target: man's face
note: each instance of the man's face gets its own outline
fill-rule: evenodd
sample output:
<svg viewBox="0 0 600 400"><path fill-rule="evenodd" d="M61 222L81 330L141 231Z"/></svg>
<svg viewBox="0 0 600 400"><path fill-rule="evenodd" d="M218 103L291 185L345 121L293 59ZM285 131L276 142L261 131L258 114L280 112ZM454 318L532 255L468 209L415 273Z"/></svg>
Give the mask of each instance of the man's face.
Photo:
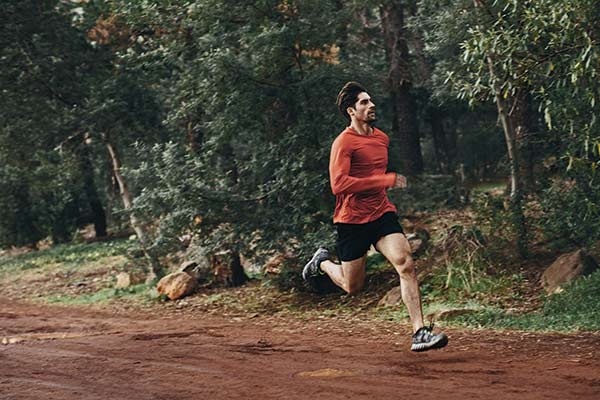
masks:
<svg viewBox="0 0 600 400"><path fill-rule="evenodd" d="M371 123L376 121L375 105L372 101L370 96L366 92L362 92L357 96L357 101L354 106L349 108L348 111L349 115L354 118L361 122Z"/></svg>

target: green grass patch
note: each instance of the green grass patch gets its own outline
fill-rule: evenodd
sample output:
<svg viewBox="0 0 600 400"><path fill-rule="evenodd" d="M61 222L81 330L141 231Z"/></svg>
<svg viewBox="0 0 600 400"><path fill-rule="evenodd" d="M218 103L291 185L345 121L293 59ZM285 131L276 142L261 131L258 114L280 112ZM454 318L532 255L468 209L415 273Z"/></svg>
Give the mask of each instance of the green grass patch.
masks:
<svg viewBox="0 0 600 400"><path fill-rule="evenodd" d="M485 182L473 186L471 190L472 190L473 193L482 193L491 192L502 191L506 189L506 183L504 182Z"/></svg>
<svg viewBox="0 0 600 400"><path fill-rule="evenodd" d="M111 288L106 288L90 294L84 294L76 296L60 295L49 296L43 299L47 302L54 304L63 304L67 305L72 304L77 304L81 305L86 304L105 304L114 300L127 298L132 299L138 299L150 298L149 295L150 291L153 287L153 285L145 284L139 284L126 288L119 289Z"/></svg>
<svg viewBox="0 0 600 400"><path fill-rule="evenodd" d="M70 270L85 264L91 263L112 256L123 256L127 254L127 250L134 246L134 243L126 239L120 239L111 241L86 244L62 244L46 249L27 253L12 257L4 257L0 258L0 274L5 273L12 273L29 270L42 269L46 266L51 266L55 267L60 264L60 270Z"/></svg>
<svg viewBox="0 0 600 400"><path fill-rule="evenodd" d="M559 331L591 331L600 329L600 270L589 276L581 278L566 286L564 292L548 296L539 311L520 315L514 315L499 309L488 309L474 314L457 317L454 322L469 327L506 328L524 330Z"/></svg>

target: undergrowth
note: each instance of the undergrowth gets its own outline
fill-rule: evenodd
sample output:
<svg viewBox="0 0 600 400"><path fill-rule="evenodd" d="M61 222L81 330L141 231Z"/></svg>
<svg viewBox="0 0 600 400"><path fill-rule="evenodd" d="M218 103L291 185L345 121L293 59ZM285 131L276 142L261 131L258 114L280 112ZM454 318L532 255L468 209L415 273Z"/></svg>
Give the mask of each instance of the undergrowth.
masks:
<svg viewBox="0 0 600 400"><path fill-rule="evenodd" d="M456 318L454 322L469 327L506 328L525 330L566 331L583 330L587 331L600 329L600 270L588 276L578 279L565 286L563 292L551 295L547 297L541 309L535 312L519 315L514 315L498 308L486 309L470 315L464 315Z"/></svg>
<svg viewBox="0 0 600 400"><path fill-rule="evenodd" d="M563 293L548 296L542 306L535 311L520 315L504 311L507 307L522 302L524 281L520 274L506 272L486 249L484 238L475 227L453 226L436 239L431 251L423 256L440 261L422 280L421 285L425 315L432 315L449 308L465 308L477 311L451 319L450 323L462 326L509 329L567 331L600 329L600 271L565 286ZM259 285L235 289L222 289L207 295L201 293L189 299L217 309L229 307L256 313L287 311L298 314L307 313L332 314L341 317L359 312L374 318L406 322L408 316L403 305L392 307L376 307L377 303L386 291L399 284L394 269L381 254L374 254L367 258L367 289L357 296L346 296L340 291L323 294L309 294L294 287L300 282L300 266L289 264L277 278L278 282L264 281ZM64 283L53 286L41 298L47 302L65 304L103 304L124 300L136 303L147 302L155 289L151 285L142 284L123 289L108 288L115 270L103 267L113 256L125 256L134 244L126 240L115 240L110 242L63 245L17 256L0 258L0 276L29 276L33 273L48 280L69 279L74 282L76 275L69 275L64 272L96 268L104 274L103 283L93 287L93 292L69 293Z"/></svg>

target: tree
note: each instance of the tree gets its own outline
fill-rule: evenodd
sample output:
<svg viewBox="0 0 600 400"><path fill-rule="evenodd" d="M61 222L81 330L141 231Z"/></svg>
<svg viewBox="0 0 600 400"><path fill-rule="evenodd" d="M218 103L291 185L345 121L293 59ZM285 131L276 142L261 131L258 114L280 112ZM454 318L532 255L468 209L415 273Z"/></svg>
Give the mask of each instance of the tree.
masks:
<svg viewBox="0 0 600 400"><path fill-rule="evenodd" d="M77 149L60 147L79 129L80 110L86 91L85 78L89 65L89 48L82 33L72 25L72 7L57 1L10 1L3 5L1 13L2 26L1 37L2 54L0 58L1 82L4 93L0 102L3 124L0 133L0 156L2 163L0 174L5 185L0 201L4 204L0 221L0 243L4 245L34 244L49 234L55 243L68 241L77 227L88 220L89 210L81 194L82 175L93 171L84 171L72 159ZM102 205L97 196L93 197L93 177L89 175L85 182L88 195L87 199L100 233L106 224ZM58 147L62 148L60 152L54 151Z"/></svg>
<svg viewBox="0 0 600 400"><path fill-rule="evenodd" d="M393 117L392 128L393 135L398 141L398 146L401 153L402 170L405 175L414 175L423 171L423 162L421 149L416 105L412 89L412 84L414 72L411 63L408 44L409 40L405 19L406 20L408 5L406 1L398 0L384 1L380 8L380 15L386 53L389 66L386 83L389 91Z"/></svg>
<svg viewBox="0 0 600 400"><path fill-rule="evenodd" d="M160 12L148 12L131 3L121 2L121 14L127 17L133 31L139 32L144 48L138 59L140 67L163 73L161 92L165 97L168 126L175 134L172 144L145 148L149 158L135 173L145 190L133 201L141 214L160 217L161 229L154 242L177 245L177 236L189 229L212 251L229 250L235 266L236 254L267 253L277 250L297 253L313 251L316 241L330 240L331 230L329 222L333 200L328 186L327 169L329 146L343 123L335 107L335 95L350 74L340 66L341 55L337 34L345 16L336 2L294 1L267 1L232 4L219 1L202 1L183 6L178 2L161 2ZM194 139L190 146L190 131Z"/></svg>
<svg viewBox="0 0 600 400"><path fill-rule="evenodd" d="M532 102L536 102L544 112L546 122L551 123L552 111L547 98L548 94L555 91L560 83L563 87L569 84L564 78L583 75L593 76L592 68L585 69L580 63L595 57L595 47L589 31L597 12L590 1L578 3L542 1L529 2L509 1L498 1L491 3L478 0L437 4L435 9L425 1L421 3L429 6L434 14L430 19L436 21L438 30L452 32L450 26L467 27L455 37L461 51L446 62L447 82L451 83L459 98L469 100L471 104L493 98L503 130L510 166L511 188L511 206L518 248L521 254L526 254L526 231L521 202L523 197L520 167L522 160L519 154L518 139L529 136L522 133L528 129L524 117ZM576 92L582 88L572 78L572 86L567 90ZM577 64L569 60L578 60Z"/></svg>

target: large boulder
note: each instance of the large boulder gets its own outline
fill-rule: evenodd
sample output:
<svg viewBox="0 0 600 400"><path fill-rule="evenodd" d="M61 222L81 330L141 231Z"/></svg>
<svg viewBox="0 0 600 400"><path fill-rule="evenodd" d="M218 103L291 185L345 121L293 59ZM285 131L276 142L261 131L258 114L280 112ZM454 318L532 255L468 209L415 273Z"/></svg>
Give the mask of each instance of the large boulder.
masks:
<svg viewBox="0 0 600 400"><path fill-rule="evenodd" d="M565 254L560 256L546 269L542 275L541 280L542 285L548 293L556 293L562 291L561 286L581 276L589 275L597 269L598 265L595 260L581 249L574 252Z"/></svg>
<svg viewBox="0 0 600 400"><path fill-rule="evenodd" d="M193 277L185 272L175 272L164 277L157 283L157 290L159 294L166 295L169 299L174 300L181 298L190 294L196 289L197 281Z"/></svg>
<svg viewBox="0 0 600 400"><path fill-rule="evenodd" d="M423 254L427 248L429 243L430 235L428 231L422 226L414 223L410 219L403 219L401 224L405 235L408 240L410 245L413 258L417 258Z"/></svg>

